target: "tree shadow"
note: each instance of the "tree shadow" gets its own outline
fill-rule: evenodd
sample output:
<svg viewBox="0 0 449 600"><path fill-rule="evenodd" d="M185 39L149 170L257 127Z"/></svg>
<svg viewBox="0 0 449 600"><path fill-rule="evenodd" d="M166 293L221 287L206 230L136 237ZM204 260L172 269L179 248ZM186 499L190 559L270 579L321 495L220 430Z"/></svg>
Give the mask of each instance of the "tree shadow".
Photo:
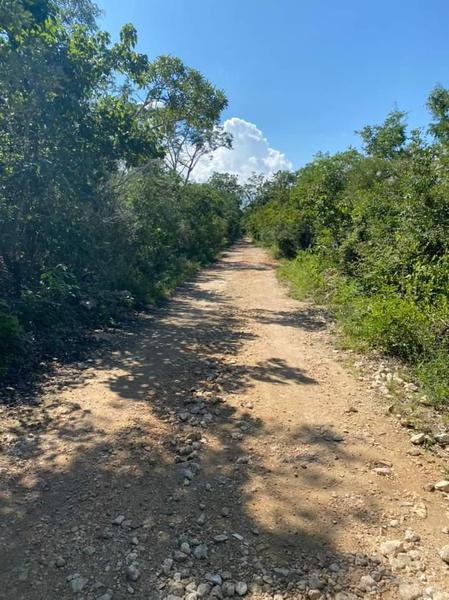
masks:
<svg viewBox="0 0 449 600"><path fill-rule="evenodd" d="M378 558L341 551L337 541L341 530L369 520L375 524L379 518L374 497L350 509L336 501L326 514L308 501L308 491L331 488L338 493L341 484L328 468L336 458L350 467L364 460L347 452L342 437L326 425L291 430L287 449L278 457L270 448L280 433L253 415L251 407L238 408L229 400L260 381L281 384L317 385L307 372L276 357L252 366L238 363L238 353L244 344L255 339L244 313L237 312L225 295L203 288L218 278L216 266L181 288L178 295L154 316L146 313L115 336L109 351L92 355L84 371L74 369L61 379L61 388L97 396L102 410L134 410L126 424L101 426L80 403L54 401L20 413L5 442L5 456L16 469L11 476L2 475L0 544L5 548L0 558L0 576L5 597L26 600L97 599L110 590L115 600L131 597L144 600L187 595L191 582L198 584L218 575L251 584L254 593L301 594L318 587L323 595L356 588L362 575L378 571L383 581L390 579L387 569L380 573ZM297 465L296 476L291 478L291 465ZM257 316L271 321L274 315ZM281 322L292 318L281 314Z"/></svg>
<svg viewBox="0 0 449 600"><path fill-rule="evenodd" d="M299 328L309 331L317 331L326 329L330 322L329 317L323 309L310 306L300 306L302 307L291 311L273 311L260 309L249 311L248 315L257 321L264 324L271 324Z"/></svg>

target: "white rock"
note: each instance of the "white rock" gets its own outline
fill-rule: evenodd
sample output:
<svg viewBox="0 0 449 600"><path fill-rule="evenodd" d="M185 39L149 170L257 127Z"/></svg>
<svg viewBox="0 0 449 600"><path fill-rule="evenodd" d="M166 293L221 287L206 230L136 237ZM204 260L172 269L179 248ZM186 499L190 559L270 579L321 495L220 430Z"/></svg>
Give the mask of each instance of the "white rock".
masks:
<svg viewBox="0 0 449 600"><path fill-rule="evenodd" d="M387 476L392 474L392 470L390 467L384 466L386 467L376 467L372 469L373 472L379 475L383 476Z"/></svg>
<svg viewBox="0 0 449 600"><path fill-rule="evenodd" d="M362 590L367 591L371 590L372 588L376 587L376 582L371 575L365 575L361 577L359 586Z"/></svg>
<svg viewBox="0 0 449 600"><path fill-rule="evenodd" d="M415 392L418 390L418 386L412 382L408 383L407 382L404 386L406 390L410 391Z"/></svg>
<svg viewBox="0 0 449 600"><path fill-rule="evenodd" d="M424 502L422 501L417 501L413 506L413 512L418 516L423 519L427 518L427 514L428 514L427 508Z"/></svg>
<svg viewBox="0 0 449 600"><path fill-rule="evenodd" d="M399 525L400 524L398 519L391 519L389 523L390 527L398 527Z"/></svg>
<svg viewBox="0 0 449 600"><path fill-rule="evenodd" d="M434 485L435 489L436 490L440 491L447 492L449 491L449 480L441 480Z"/></svg>
<svg viewBox="0 0 449 600"><path fill-rule="evenodd" d="M422 590L419 585L413 584L401 584L399 587L399 594L402 600L415 600L421 598L422 594Z"/></svg>
<svg viewBox="0 0 449 600"><path fill-rule="evenodd" d="M236 593L240 596L244 596L247 592L248 591L248 587L246 583L241 581L237 582L236 581L235 589Z"/></svg>
<svg viewBox="0 0 449 600"><path fill-rule="evenodd" d="M441 433L435 435L435 439L439 444L444 445L449 445L449 433Z"/></svg>
<svg viewBox="0 0 449 600"><path fill-rule="evenodd" d="M449 545L446 545L440 549L439 554L440 558L445 562L449 564Z"/></svg>
<svg viewBox="0 0 449 600"><path fill-rule="evenodd" d="M410 542L419 542L421 538L420 537L420 536L410 529L406 529L404 537L405 541Z"/></svg>
<svg viewBox="0 0 449 600"><path fill-rule="evenodd" d="M387 540L380 545L380 549L381 553L385 556L395 556L403 550L403 544L401 540Z"/></svg>
<svg viewBox="0 0 449 600"><path fill-rule="evenodd" d="M393 570L402 570L409 566L410 564L411 558L408 554L401 552L402 553L398 553L397 557L391 559L391 565Z"/></svg>
<svg viewBox="0 0 449 600"><path fill-rule="evenodd" d="M415 445L418 445L423 444L426 438L426 435L423 433L419 433L414 435L410 438L411 443Z"/></svg>

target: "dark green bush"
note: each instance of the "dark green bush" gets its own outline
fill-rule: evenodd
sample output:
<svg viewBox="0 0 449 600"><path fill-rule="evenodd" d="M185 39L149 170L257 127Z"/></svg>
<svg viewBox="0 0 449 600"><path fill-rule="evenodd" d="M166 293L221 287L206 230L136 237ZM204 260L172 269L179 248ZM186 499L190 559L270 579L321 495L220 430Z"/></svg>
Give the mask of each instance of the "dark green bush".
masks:
<svg viewBox="0 0 449 600"><path fill-rule="evenodd" d="M5 376L10 368L17 360L20 353L23 349L25 340L24 332L16 315L11 313L6 302L0 300L0 377Z"/></svg>
<svg viewBox="0 0 449 600"><path fill-rule="evenodd" d="M377 296L363 296L353 298L350 311L346 310L346 316L343 321L344 329L352 338L361 340L371 347L376 348L386 353L410 362L414 362L425 353L432 343L432 334L428 317L421 308L409 299L396 296Z"/></svg>
<svg viewBox="0 0 449 600"><path fill-rule="evenodd" d="M132 308L158 301L201 264L213 260L222 248L233 241L240 234L240 203L243 192L235 177L216 173L206 184L190 183L190 176L196 160L214 149L231 144L219 121L227 102L225 93L176 57L162 56L153 61L136 51L137 33L131 24L123 26L116 44L94 24L97 12L93 3L84 1L81 12L77 2L0 1L0 302L0 376L18 359L23 330L29 344L27 357L69 350L75 338L87 327L116 320Z"/></svg>

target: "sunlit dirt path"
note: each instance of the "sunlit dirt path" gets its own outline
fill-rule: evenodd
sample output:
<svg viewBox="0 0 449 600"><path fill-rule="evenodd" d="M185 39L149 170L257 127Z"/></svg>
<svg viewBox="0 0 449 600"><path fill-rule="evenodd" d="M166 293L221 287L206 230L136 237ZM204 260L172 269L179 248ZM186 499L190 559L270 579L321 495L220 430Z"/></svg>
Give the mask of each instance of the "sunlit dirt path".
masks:
<svg viewBox="0 0 449 600"><path fill-rule="evenodd" d="M448 505L442 494L426 492L424 486L441 478L441 466L429 455L411 456L408 435L386 413L385 406L345 366L344 358L334 350L324 315L316 308L292 300L276 279L275 265L266 252L242 241L181 289L165 307L143 315L120 333L106 334L104 345L87 360L51 378L37 405L4 409L1 417L0 502L0 598L11 600L113 599L214 598L237 596L300 598L431 598L442 600L449 587L448 568L437 554L449 539L442 529L449 524ZM384 542L398 541L389 551Z"/></svg>

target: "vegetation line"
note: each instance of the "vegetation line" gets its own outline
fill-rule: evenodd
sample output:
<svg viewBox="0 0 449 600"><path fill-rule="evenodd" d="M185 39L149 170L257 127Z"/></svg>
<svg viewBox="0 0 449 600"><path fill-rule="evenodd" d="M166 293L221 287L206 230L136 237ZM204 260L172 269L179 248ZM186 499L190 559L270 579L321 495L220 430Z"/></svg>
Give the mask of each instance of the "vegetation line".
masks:
<svg viewBox="0 0 449 600"><path fill-rule="evenodd" d="M280 276L289 281L296 297L310 297L329 306L351 345L363 348L374 348L400 359L412 369L423 386L428 401L439 407L449 407L449 91L437 86L427 101L433 118L427 132L407 130L404 113L396 111L390 114L382 125L365 127L360 133L364 143L363 152L352 149L333 155L321 155L296 173L280 173L258 186L245 213L245 226L256 242L272 248L278 255L288 260L280 267Z"/></svg>
<svg viewBox="0 0 449 600"><path fill-rule="evenodd" d="M204 183L190 183L191 172L200 159L218 147L229 147L231 140L220 124L220 116L227 103L225 94L177 57L161 56L152 60L136 51L137 33L131 24L123 26L118 43L111 44L109 35L96 27L97 7L89 0L7 0L0 5L0 257L0 379L15 376L45 357L70 351L74 338L85 328L113 322L127 310L157 301L194 269L214 259L218 252L239 235L240 189L235 177L217 174Z"/></svg>

